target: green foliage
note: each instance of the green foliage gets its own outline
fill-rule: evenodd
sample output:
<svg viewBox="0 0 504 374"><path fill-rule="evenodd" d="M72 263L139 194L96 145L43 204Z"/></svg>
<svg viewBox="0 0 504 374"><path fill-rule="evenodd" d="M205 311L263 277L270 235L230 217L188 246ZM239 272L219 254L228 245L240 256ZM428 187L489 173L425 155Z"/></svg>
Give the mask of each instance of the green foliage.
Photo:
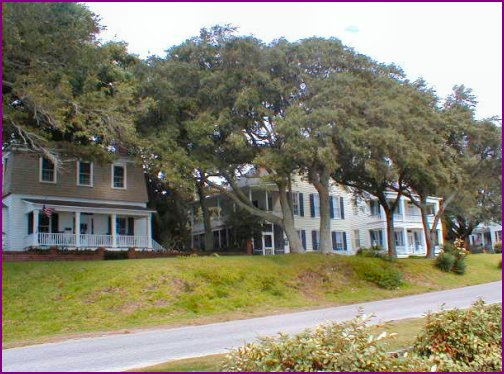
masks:
<svg viewBox="0 0 504 374"><path fill-rule="evenodd" d="M383 253L384 249L380 246L373 246L368 248L364 247L358 249L356 253L357 256L368 257L375 257L382 258L384 254Z"/></svg>
<svg viewBox="0 0 504 374"><path fill-rule="evenodd" d="M467 264L466 266L465 258L456 258L453 264L452 271L457 274L462 275L465 273Z"/></svg>
<svg viewBox="0 0 504 374"><path fill-rule="evenodd" d="M250 371L263 372L296 371L302 372L325 371L335 372L386 371L502 371L501 347L502 339L502 308L499 303L487 307L483 301L477 301L471 309L446 311L428 315L425 325L415 340L414 346L395 354L387 353L385 342L396 334L383 332L377 335L372 334L366 323L369 318L360 314L351 321L321 325L313 330L306 330L299 334L292 336L280 333L277 338L260 338L257 343L249 343L244 346L230 351L223 364L224 371Z"/></svg>
<svg viewBox="0 0 504 374"><path fill-rule="evenodd" d="M238 249L244 249L246 241L251 238L260 237L263 227L262 225L264 221L260 218L247 212L243 209L238 208L227 216L225 223L226 226L230 228L233 234L231 241L231 247Z"/></svg>
<svg viewBox="0 0 504 374"><path fill-rule="evenodd" d="M502 242L498 242L494 244L493 249L494 249L494 253L496 253L501 254L502 252Z"/></svg>
<svg viewBox="0 0 504 374"><path fill-rule="evenodd" d="M303 372L326 371L338 372L381 371L428 371L430 367L426 360L402 357L397 358L387 353L382 342L392 337L385 332L375 336L370 334L366 324L370 317L360 315L350 321L320 325L313 330L306 330L299 334L292 336L281 334L276 338L259 338L258 343L249 343L242 347L232 350L226 357L223 367L225 371L250 372Z"/></svg>
<svg viewBox="0 0 504 374"><path fill-rule="evenodd" d="M452 271L455 261L455 256L449 253L443 253L440 253L436 259L435 264L439 269L445 272L449 272Z"/></svg>
<svg viewBox="0 0 504 374"><path fill-rule="evenodd" d="M353 264L354 270L360 279L374 283L381 288L392 290L401 287L403 283L402 278L403 276L401 272L397 269L383 261L366 261L362 260Z"/></svg>
<svg viewBox="0 0 504 374"><path fill-rule="evenodd" d="M454 368L459 368L455 371L502 371L502 304L485 305L484 301L478 300L469 310L460 310L456 309L428 315L426 325L417 338L413 350L423 357L437 357L443 359L445 368L439 367L449 372Z"/></svg>
<svg viewBox="0 0 504 374"><path fill-rule="evenodd" d="M126 251L117 251L105 250L104 253L104 260L117 260L128 259L128 252Z"/></svg>

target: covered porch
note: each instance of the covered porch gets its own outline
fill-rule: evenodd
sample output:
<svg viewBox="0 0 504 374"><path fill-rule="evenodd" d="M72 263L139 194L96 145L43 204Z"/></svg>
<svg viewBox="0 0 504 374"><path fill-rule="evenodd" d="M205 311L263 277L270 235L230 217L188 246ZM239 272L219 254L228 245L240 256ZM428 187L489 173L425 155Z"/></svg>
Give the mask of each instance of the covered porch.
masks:
<svg viewBox="0 0 504 374"><path fill-rule="evenodd" d="M25 238L25 248L32 247L48 248L54 246L61 248L91 249L102 247L108 249L124 250L129 248L146 249L154 249L155 243L152 238L151 221L152 210L136 206L59 201L24 200L27 204L26 215L27 229L28 234Z"/></svg>

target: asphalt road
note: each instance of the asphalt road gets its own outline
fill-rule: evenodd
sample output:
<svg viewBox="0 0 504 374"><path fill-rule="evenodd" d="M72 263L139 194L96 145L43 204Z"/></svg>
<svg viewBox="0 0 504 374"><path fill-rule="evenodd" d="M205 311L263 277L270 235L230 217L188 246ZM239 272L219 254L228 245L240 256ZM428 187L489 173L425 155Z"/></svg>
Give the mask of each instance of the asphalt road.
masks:
<svg viewBox="0 0 504 374"><path fill-rule="evenodd" d="M120 371L147 366L179 358L193 357L226 352L230 348L242 345L244 342L251 341L259 335L274 335L279 331L295 333L328 321L341 321L353 318L361 307L365 313L372 313L376 315L375 323L423 316L428 311L437 311L443 303L447 309L457 307L462 308L470 306L476 299L481 297L488 303L502 302L502 281L485 284L398 298L309 311L189 327L145 330L129 334L121 334L98 337L69 340L57 343L52 343L2 350L2 371L18 372L25 371Z"/></svg>

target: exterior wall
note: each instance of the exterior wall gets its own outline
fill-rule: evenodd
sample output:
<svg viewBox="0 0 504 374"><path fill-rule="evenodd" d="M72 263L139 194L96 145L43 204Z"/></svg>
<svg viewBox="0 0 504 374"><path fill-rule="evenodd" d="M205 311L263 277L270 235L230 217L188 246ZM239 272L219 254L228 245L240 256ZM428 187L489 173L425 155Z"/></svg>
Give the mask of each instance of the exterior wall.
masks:
<svg viewBox="0 0 504 374"><path fill-rule="evenodd" d="M127 159L121 160L126 166L126 189L112 188L112 172L110 164L101 165L93 161L93 187L77 185L77 160L64 162L62 167L57 172L56 183L47 183L39 181L39 156L25 151L15 151L8 154L7 159L6 174L2 192L4 196L9 193L37 195L49 195L70 198L81 198L146 203L148 200L146 184L143 169Z"/></svg>
<svg viewBox="0 0 504 374"><path fill-rule="evenodd" d="M330 195L343 198L344 219L338 218L331 219L331 231L346 232L346 251L339 251L335 253L348 254L355 254L359 247L368 247L372 245L371 241L370 230L378 230L382 232L384 249L386 247L387 239L384 209L380 207L381 216L372 216L368 199L355 199L352 193L343 187L335 184L330 188ZM307 182L297 175L292 182L292 192L303 193L303 204L304 216L295 215L295 230L304 230L306 238L306 251L313 251L312 231L320 231L320 217L311 217L310 200L310 194L317 194L315 187ZM424 251L426 247L421 217L420 215L412 215L417 208L413 207L411 211L407 208L407 198L401 198L401 210L394 220L395 230L400 233L404 243L408 245L408 231L416 232ZM251 197L252 201L256 201L259 208L266 209L266 188L274 188L260 183L259 178L252 178L241 183L245 194ZM222 209L220 216L212 218L212 227L215 232L224 226L225 216L231 209L229 203L227 209ZM281 215L281 210L277 192L269 190L268 195L272 197L272 206L270 210L277 215ZM217 195L207 199L210 207L224 207L221 197ZM204 231L203 222L193 222L192 231L193 235L201 235ZM434 205L436 212L439 207L438 198L431 198L427 201ZM440 243L442 243L442 227L439 223L437 227L440 232ZM252 193L247 192L252 186ZM391 198L396 197L391 192ZM285 253L290 252L287 247ZM433 216L428 219L432 222Z"/></svg>
<svg viewBox="0 0 504 374"><path fill-rule="evenodd" d="M6 207L2 207L2 248L6 248L8 244L7 244L9 239L8 238L8 213L9 209Z"/></svg>

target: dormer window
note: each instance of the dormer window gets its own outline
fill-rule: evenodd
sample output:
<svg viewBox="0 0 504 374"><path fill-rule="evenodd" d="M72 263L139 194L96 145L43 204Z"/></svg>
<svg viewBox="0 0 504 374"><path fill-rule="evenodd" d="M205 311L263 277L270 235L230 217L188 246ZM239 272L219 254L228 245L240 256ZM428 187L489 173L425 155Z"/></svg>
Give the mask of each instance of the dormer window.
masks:
<svg viewBox="0 0 504 374"><path fill-rule="evenodd" d="M47 158L43 157L41 158L40 159L40 174L39 176L40 182L51 183L56 183L56 171L54 163L50 160Z"/></svg>
<svg viewBox="0 0 504 374"><path fill-rule="evenodd" d="M112 167L112 188L122 189L126 189L126 165L124 164L113 164Z"/></svg>
<svg viewBox="0 0 504 374"><path fill-rule="evenodd" d="M93 185L93 165L91 162L79 161L77 163L77 184L80 186L85 186L92 187Z"/></svg>

